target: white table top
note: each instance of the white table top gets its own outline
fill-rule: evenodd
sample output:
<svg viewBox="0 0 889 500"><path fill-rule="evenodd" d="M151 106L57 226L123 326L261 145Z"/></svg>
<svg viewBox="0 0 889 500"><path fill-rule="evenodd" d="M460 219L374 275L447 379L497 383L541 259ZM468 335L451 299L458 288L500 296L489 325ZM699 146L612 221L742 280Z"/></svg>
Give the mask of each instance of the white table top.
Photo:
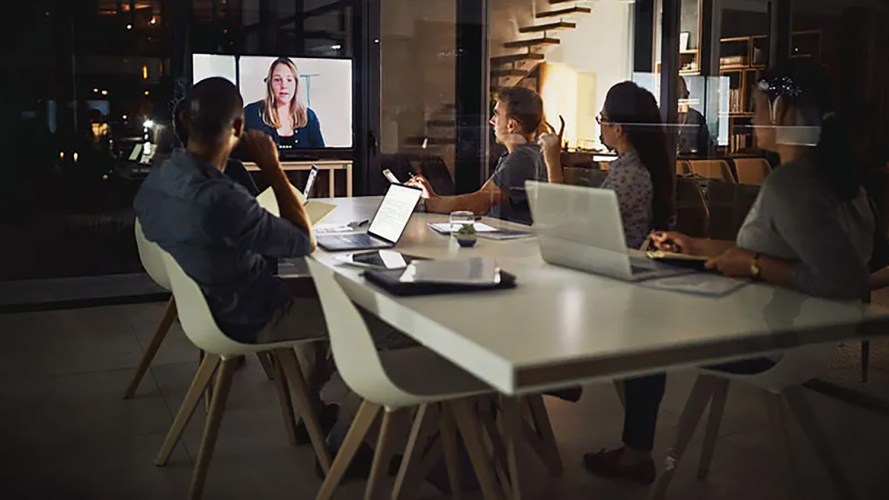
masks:
<svg viewBox="0 0 889 500"><path fill-rule="evenodd" d="M889 330L889 311L877 307L824 300L762 284L750 284L727 296L714 298L660 290L546 264L540 256L536 238L510 241L479 240L475 248L462 249L450 238L428 230L426 223L446 221L446 215L415 214L396 248L406 253L433 258L495 257L502 268L518 276L517 289L420 297L394 297L365 282L357 268L336 265L333 254L319 250L314 257L348 279L344 288L354 301L423 344L504 393L513 394L571 385L597 378L628 375L783 350L796 346L883 334ZM343 223L372 217L381 198L330 199L339 206L325 222ZM522 227L493 219L484 220L492 226Z"/></svg>

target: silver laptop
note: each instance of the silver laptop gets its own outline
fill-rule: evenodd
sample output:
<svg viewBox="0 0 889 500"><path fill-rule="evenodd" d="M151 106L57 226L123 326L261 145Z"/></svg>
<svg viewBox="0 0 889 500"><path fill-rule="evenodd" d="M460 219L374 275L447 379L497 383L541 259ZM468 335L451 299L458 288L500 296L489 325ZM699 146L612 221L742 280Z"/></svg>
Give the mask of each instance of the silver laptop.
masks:
<svg viewBox="0 0 889 500"><path fill-rule="evenodd" d="M543 260L549 263L628 281L637 281L685 273L686 270L654 262L644 256L643 252L627 248L616 194L613 190L526 181L526 189Z"/></svg>
<svg viewBox="0 0 889 500"><path fill-rule="evenodd" d="M391 184L388 191L376 213L367 232L354 234L340 235L325 235L317 237L318 245L327 251L362 250L391 248L395 246L400 238L422 194L420 189L408 186Z"/></svg>

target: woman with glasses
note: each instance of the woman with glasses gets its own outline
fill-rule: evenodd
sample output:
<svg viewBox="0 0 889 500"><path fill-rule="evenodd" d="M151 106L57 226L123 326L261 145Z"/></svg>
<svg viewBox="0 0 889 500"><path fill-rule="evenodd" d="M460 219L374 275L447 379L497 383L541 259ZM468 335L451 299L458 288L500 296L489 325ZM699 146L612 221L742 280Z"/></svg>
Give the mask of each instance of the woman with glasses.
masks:
<svg viewBox="0 0 889 500"><path fill-rule="evenodd" d="M652 230L667 230L673 211L673 170L670 166L666 143L666 136L656 101L651 93L632 82L627 81L614 85L608 92L602 111L596 118L601 130L601 142L618 154L618 159L610 164L607 176L600 187L614 190L618 198L627 246L637 249L643 244ZM560 139L555 134L544 134L539 141L543 150L550 182L563 182L560 160Z"/></svg>
<svg viewBox="0 0 889 500"><path fill-rule="evenodd" d="M674 232L657 232L651 237L659 249L709 257L706 266L727 276L758 280L795 289L810 295L845 300L861 300L867 292L867 264L873 248L874 218L855 167L851 165L846 152L849 141L834 106L830 81L823 68L809 60L795 59L769 71L756 88L754 125L758 146L780 154L782 165L767 178L735 241L719 241L697 238ZM653 481L656 473L651 453L659 405L665 390L665 374L636 378L625 383L624 447L584 455L586 469L599 476L647 484ZM759 358L707 367L712 370L741 374L763 373L781 360L779 356Z"/></svg>

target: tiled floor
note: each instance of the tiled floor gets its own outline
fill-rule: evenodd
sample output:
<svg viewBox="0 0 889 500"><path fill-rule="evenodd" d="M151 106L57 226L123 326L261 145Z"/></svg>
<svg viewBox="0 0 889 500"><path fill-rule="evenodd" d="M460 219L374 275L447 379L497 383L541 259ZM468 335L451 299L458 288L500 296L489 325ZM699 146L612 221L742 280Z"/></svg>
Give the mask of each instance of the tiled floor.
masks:
<svg viewBox="0 0 889 500"><path fill-rule="evenodd" d="M154 467L153 459L196 367L197 353L175 326L134 400L119 399L162 310L163 304L147 304L0 316L0 499L145 499L184 498L201 434L203 414L199 411L167 467ZM313 498L320 482L313 473L313 457L309 447L291 448L286 441L271 382L266 381L256 361L252 359L236 377L203 498L213 500L251 498L274 499ZM782 463L770 443L762 398L757 392L740 386L732 388L708 482L694 479L701 432L697 434L671 488L670 499L779 499L788 497L780 474ZM569 499L641 499L647 496L647 489L606 482L588 475L579 464L582 452L616 444L622 427L619 404L611 384L591 385L578 405L547 401L566 469L562 477L552 478L533 460L526 461L526 498ZM889 419L810 393L809 398L843 465L862 498L889 498L887 478ZM798 429L792 430L805 499L837 498L825 473ZM693 379L687 375L671 376L659 421L657 456L663 456ZM338 491L338 499L361 498L361 483L352 483ZM436 498L434 489L425 488L426 498Z"/></svg>

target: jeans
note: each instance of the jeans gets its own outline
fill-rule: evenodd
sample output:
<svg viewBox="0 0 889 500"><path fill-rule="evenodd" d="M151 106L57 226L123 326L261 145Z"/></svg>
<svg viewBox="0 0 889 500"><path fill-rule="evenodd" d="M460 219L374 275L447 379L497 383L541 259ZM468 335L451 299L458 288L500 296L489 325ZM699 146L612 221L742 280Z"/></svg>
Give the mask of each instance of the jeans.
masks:
<svg viewBox="0 0 889 500"><path fill-rule="evenodd" d="M652 451L654 442L659 407L665 391L666 381L666 373L659 373L651 375L633 378L624 380L625 406L624 426L622 439L625 445L637 451ZM764 372L774 366L775 361L768 358L753 358L753 359L708 366L707 369L736 374L755 374Z"/></svg>

